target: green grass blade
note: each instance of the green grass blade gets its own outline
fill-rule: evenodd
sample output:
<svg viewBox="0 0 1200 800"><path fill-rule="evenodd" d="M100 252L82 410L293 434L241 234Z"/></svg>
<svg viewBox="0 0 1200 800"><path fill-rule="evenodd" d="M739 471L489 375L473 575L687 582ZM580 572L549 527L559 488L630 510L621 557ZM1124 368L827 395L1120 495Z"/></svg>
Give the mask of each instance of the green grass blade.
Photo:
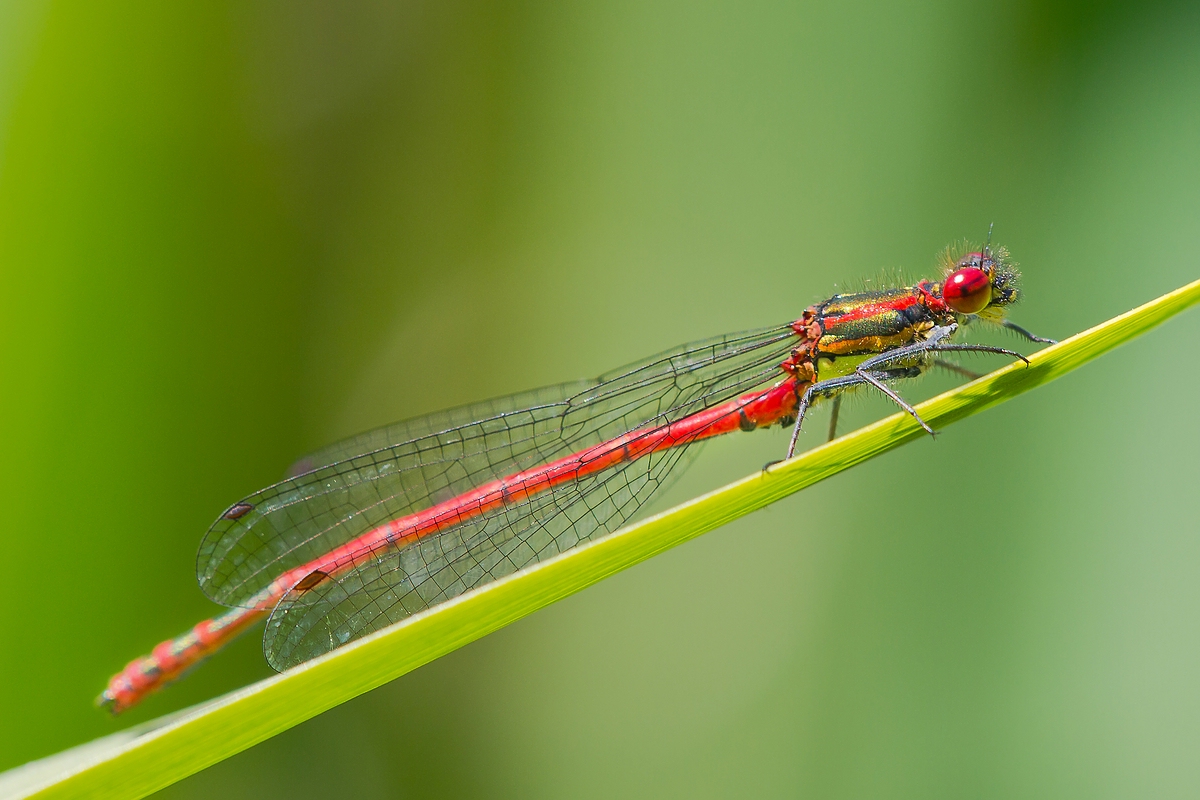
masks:
<svg viewBox="0 0 1200 800"><path fill-rule="evenodd" d="M607 577L856 464L925 435L909 416L899 413L808 452L765 473L757 473L543 563L458 598L291 671L161 721L123 732L0 775L0 795L24 792L43 798L131 798L145 796L393 679ZM1031 365L1014 364L918 405L919 412L935 429L944 427L1058 377L1128 341L1200 301L1198 281L1031 356Z"/></svg>

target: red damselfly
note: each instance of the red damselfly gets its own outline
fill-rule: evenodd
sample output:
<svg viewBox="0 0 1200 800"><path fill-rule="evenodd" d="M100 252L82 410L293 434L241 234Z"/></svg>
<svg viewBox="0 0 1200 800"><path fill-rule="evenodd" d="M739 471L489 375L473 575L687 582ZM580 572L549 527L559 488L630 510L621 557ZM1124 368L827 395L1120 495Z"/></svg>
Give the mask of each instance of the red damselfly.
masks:
<svg viewBox="0 0 1200 800"><path fill-rule="evenodd" d="M615 530L635 513L696 448L688 447L720 434L779 426L793 430L786 456L792 457L806 412L816 402L833 399L832 439L841 394L863 386L877 389L934 433L892 386L938 365L966 373L941 355L959 352L995 353L1025 359L1010 349L949 341L960 326L979 320L1007 327L1033 342L1048 342L1005 319L1005 310L1019 299L1018 274L1003 247L949 248L942 254L943 278L890 289L835 295L791 323L689 344L591 380L562 384L401 422L336 443L299 461L284 480L235 503L218 518L201 543L197 561L198 581L208 597L232 609L159 646L115 675L97 702L116 713L131 707L268 615L263 647L270 666L281 671L479 586Z"/></svg>

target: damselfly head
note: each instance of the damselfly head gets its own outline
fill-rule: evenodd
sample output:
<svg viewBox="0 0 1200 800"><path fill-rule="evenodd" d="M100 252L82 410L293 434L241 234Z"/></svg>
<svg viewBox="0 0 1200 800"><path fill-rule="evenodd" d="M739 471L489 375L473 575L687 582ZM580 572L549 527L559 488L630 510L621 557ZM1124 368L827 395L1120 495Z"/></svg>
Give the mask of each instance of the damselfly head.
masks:
<svg viewBox="0 0 1200 800"><path fill-rule="evenodd" d="M951 309L960 314L997 319L1003 317L1005 307L1017 302L1020 296L1018 285L1019 277L1015 262L1010 262L1008 252L1004 247L987 245L977 249L964 244L950 246L943 254L942 261L947 273L942 285L942 298Z"/></svg>

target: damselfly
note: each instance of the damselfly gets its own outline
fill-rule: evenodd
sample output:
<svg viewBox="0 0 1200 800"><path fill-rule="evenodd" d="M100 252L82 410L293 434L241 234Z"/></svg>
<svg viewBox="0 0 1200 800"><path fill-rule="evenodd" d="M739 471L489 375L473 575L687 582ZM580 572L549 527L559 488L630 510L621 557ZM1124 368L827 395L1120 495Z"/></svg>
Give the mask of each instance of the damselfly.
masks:
<svg viewBox="0 0 1200 800"><path fill-rule="evenodd" d="M941 355L960 352L994 353L1025 359L1010 349L949 341L961 325L978 320L1001 325L1034 342L1047 342L1004 318L1019 296L1018 275L1004 248L987 246L944 251L943 279L890 289L837 295L811 307L795 322L689 344L596 378L553 386L401 422L331 445L296 464L286 479L238 501L221 514L202 541L197 560L198 583L210 598L232 609L159 646L115 675L97 702L116 713L131 707L269 614L263 639L266 658L274 669L286 669L489 582L611 532L633 516L695 448L689 446L721 434L780 426L793 431L786 455L791 458L808 408L856 388L877 389L934 433L892 386L939 364L963 372Z"/></svg>

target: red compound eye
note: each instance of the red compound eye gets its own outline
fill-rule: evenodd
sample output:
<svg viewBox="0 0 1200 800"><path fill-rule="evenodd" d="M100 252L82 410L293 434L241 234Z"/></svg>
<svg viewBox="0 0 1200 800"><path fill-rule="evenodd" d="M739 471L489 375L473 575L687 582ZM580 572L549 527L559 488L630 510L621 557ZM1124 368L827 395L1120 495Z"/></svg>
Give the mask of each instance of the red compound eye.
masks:
<svg viewBox="0 0 1200 800"><path fill-rule="evenodd" d="M987 272L976 267L963 267L950 274L944 283L943 292L943 299L950 308L962 314L975 314L983 310L991 302L991 279Z"/></svg>

